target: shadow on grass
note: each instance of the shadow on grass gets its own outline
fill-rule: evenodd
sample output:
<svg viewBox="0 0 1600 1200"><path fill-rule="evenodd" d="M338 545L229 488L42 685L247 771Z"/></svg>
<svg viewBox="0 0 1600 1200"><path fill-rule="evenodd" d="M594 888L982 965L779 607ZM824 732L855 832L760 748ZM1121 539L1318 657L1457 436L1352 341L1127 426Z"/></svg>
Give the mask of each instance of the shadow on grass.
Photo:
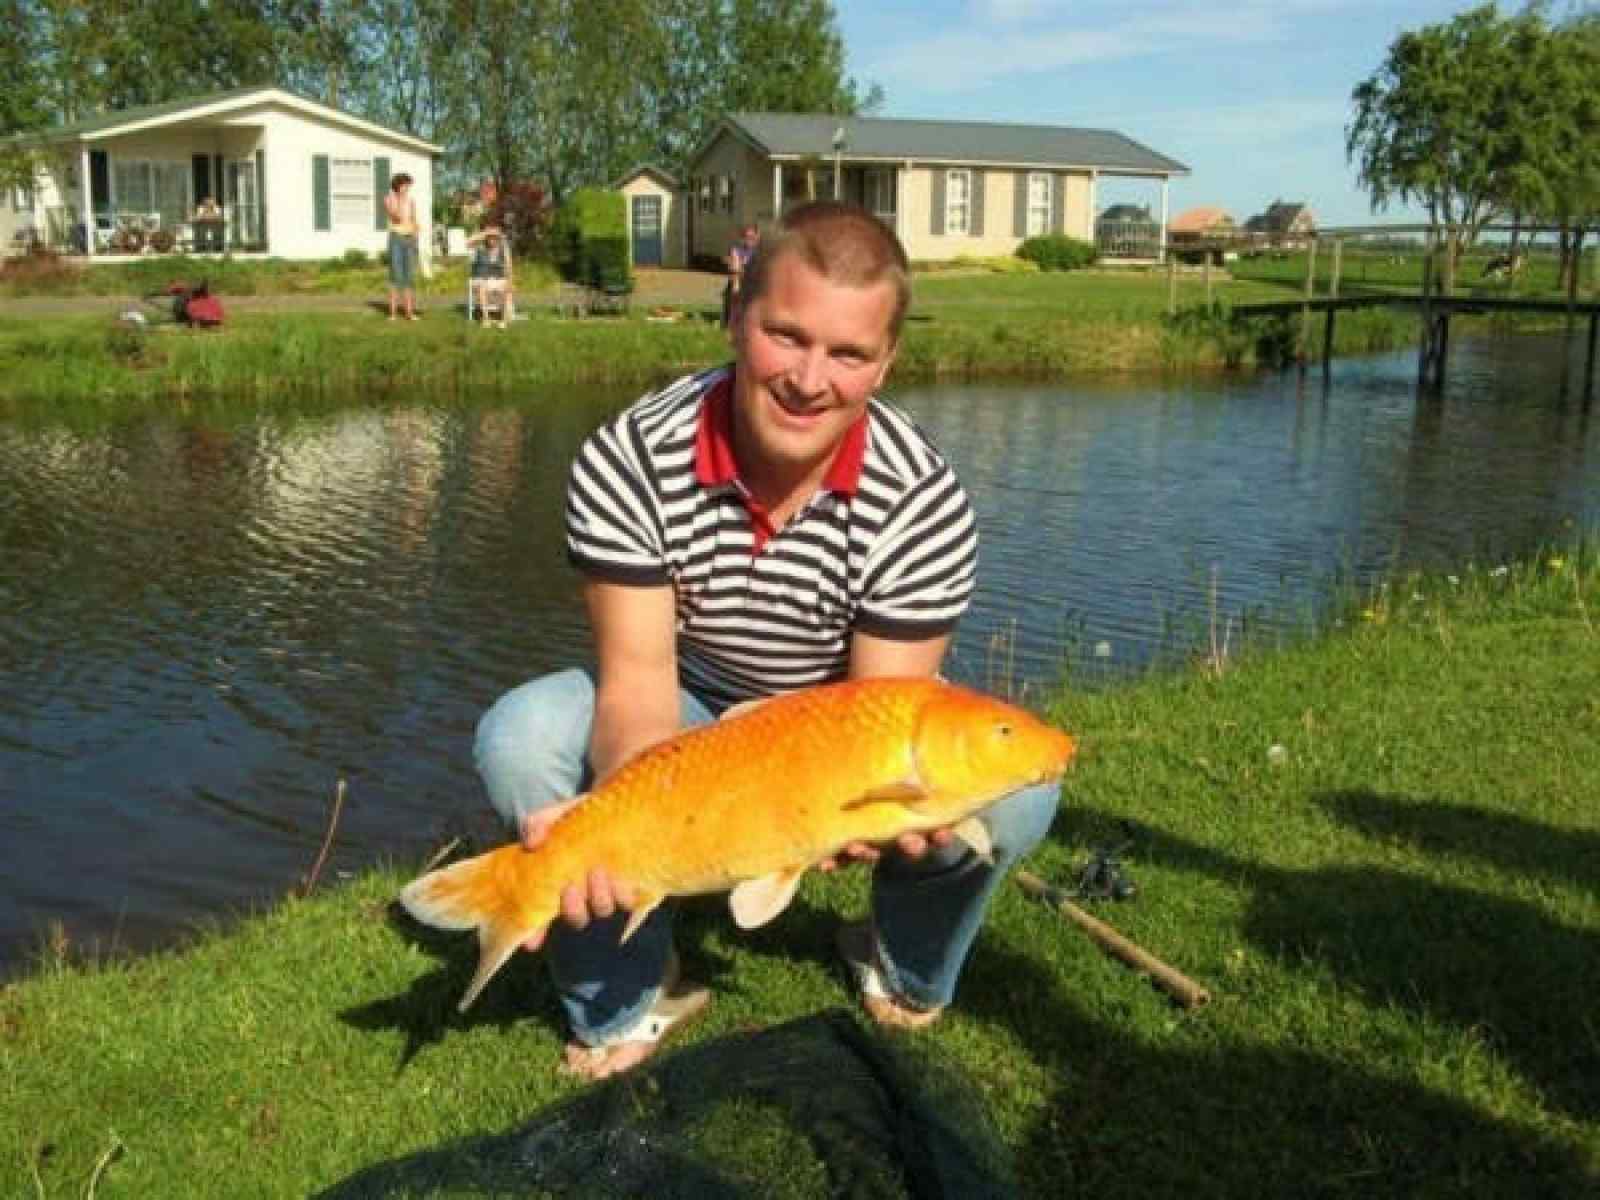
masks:
<svg viewBox="0 0 1600 1200"><path fill-rule="evenodd" d="M1472 858L1501 870L1553 880L1600 893L1600 833L1556 829L1512 815L1456 805L1438 800L1400 801L1360 789L1319 796L1318 803L1336 819L1374 839L1399 840L1421 852Z"/></svg>
<svg viewBox="0 0 1600 1200"><path fill-rule="evenodd" d="M496 975L466 1014L455 1009L477 969L477 939L469 933L437 930L417 922L395 901L386 908L385 919L395 935L424 950L436 961L435 967L414 980L406 992L342 1011L338 1017L353 1027L368 1031L397 1030L407 1036L397 1070L402 1070L426 1047L442 1042L449 1032L487 1025L505 1029L530 1018L546 1021L559 1038L568 1034L555 988L539 955L516 954ZM725 921L725 897L703 897L678 902L675 932L686 978L715 987L733 972L733 959L710 948L708 934L715 922Z"/></svg>
<svg viewBox="0 0 1600 1200"><path fill-rule="evenodd" d="M1406 1080L1382 1077L1319 1054L1222 1037L1206 1048L1175 1051L1089 1016L1047 971L1027 957L991 943L975 956L963 985L962 1009L976 1019L1006 1025L1058 1082L1017 1157L1026 1194L1037 1196L1093 1195L1100 1198L1169 1196L1580 1195L1594 1183L1580 1154L1544 1136L1497 1121L1486 1113Z"/></svg>

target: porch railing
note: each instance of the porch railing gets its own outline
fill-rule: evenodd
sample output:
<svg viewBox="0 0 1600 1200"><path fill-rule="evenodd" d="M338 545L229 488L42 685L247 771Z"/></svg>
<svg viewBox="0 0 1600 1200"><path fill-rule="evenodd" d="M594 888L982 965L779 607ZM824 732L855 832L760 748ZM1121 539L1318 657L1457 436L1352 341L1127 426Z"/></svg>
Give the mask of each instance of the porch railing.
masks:
<svg viewBox="0 0 1600 1200"><path fill-rule="evenodd" d="M1160 226L1154 222L1132 221L1103 221L1096 222L1095 231L1096 245L1101 258L1160 259L1162 247Z"/></svg>
<svg viewBox="0 0 1600 1200"><path fill-rule="evenodd" d="M259 213L251 206L246 210L225 209L213 235L201 224L182 214L158 210L101 209L94 218L94 254L194 253L219 250L248 251L264 249L261 243ZM55 206L44 209L42 219L37 218L31 238L21 240L63 253L85 254L86 240L81 210L70 206Z"/></svg>

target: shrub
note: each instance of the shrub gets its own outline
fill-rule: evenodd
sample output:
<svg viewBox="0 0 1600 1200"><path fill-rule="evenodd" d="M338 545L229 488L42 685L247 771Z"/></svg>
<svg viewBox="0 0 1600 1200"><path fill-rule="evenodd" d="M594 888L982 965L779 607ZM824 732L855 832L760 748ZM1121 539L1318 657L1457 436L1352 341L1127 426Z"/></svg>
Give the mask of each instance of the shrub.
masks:
<svg viewBox="0 0 1600 1200"><path fill-rule="evenodd" d="M1092 265L1099 256L1096 247L1089 243L1063 234L1052 234L1028 238L1016 250L1017 257L1035 263L1043 271L1067 271Z"/></svg>
<svg viewBox="0 0 1600 1200"><path fill-rule="evenodd" d="M485 214L480 228L498 225L507 241L514 257L526 259L540 256L547 251L547 241L551 228L551 211L547 194L538 184L524 182L512 184L499 190L494 203Z"/></svg>
<svg viewBox="0 0 1600 1200"><path fill-rule="evenodd" d="M344 252L341 260L344 265L350 267L362 267L368 263L369 257L366 251L357 247L351 247Z"/></svg>
<svg viewBox="0 0 1600 1200"><path fill-rule="evenodd" d="M565 279L602 287L631 287L631 255L627 237L625 199L620 193L596 189L580 189L557 212L550 234L550 253Z"/></svg>

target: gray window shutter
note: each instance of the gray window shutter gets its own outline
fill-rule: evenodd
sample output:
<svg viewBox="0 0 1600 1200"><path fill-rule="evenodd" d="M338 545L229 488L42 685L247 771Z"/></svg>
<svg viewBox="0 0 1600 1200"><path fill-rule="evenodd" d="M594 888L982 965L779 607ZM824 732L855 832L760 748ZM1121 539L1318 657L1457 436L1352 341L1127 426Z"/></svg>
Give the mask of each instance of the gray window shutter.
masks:
<svg viewBox="0 0 1600 1200"><path fill-rule="evenodd" d="M328 155L313 155L313 227L315 231L325 232L331 230L330 161Z"/></svg>
<svg viewBox="0 0 1600 1200"><path fill-rule="evenodd" d="M1029 171L1016 171L1014 175L1014 235L1021 238L1027 237L1027 216L1029 196Z"/></svg>
<svg viewBox="0 0 1600 1200"><path fill-rule="evenodd" d="M1064 173L1057 173L1052 180L1050 231L1057 233L1065 233L1065 195L1069 176Z"/></svg>
<svg viewBox="0 0 1600 1200"><path fill-rule="evenodd" d="M932 170L930 232L935 235L943 235L945 231L947 180L947 168L939 167Z"/></svg>
<svg viewBox="0 0 1600 1200"><path fill-rule="evenodd" d="M985 227L985 212L986 172L974 168L970 174L971 212L969 223L969 231L972 236L983 236Z"/></svg>
<svg viewBox="0 0 1600 1200"><path fill-rule="evenodd" d="M386 195L390 189L391 171L389 158L385 156L378 156L373 159L374 169L375 227L379 232L387 229L387 215L384 205Z"/></svg>

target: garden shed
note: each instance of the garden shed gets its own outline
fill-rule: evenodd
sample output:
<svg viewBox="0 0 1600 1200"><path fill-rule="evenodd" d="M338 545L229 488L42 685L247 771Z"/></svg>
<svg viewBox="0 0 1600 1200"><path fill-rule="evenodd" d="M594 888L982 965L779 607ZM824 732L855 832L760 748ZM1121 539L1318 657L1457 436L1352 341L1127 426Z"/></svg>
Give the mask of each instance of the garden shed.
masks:
<svg viewBox="0 0 1600 1200"><path fill-rule="evenodd" d="M684 267L688 261L683 202L676 177L659 168L646 164L634 168L615 185L625 196L627 229L632 260L634 267Z"/></svg>

